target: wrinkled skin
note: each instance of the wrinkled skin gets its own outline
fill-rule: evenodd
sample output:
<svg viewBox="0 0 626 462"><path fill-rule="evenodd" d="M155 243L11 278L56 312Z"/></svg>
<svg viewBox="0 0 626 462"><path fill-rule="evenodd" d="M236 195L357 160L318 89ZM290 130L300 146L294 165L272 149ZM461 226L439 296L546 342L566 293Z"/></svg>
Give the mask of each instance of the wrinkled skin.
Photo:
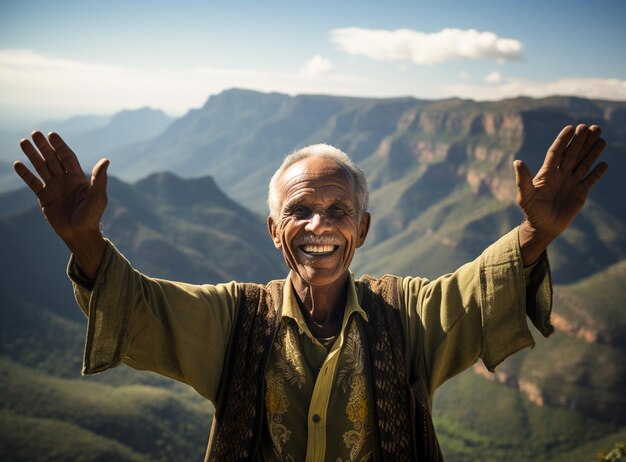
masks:
<svg viewBox="0 0 626 462"><path fill-rule="evenodd" d="M349 172L334 161L326 158L309 158L300 161L288 168L281 177L277 187L281 196L280 216L277 221L268 217L268 228L276 248L282 251L287 264L292 271L291 281L302 303L303 311L313 333L332 334L341 320L346 296L346 285L349 274L349 267L357 248L363 245L369 228L370 216L367 212L358 216L353 178Z"/></svg>

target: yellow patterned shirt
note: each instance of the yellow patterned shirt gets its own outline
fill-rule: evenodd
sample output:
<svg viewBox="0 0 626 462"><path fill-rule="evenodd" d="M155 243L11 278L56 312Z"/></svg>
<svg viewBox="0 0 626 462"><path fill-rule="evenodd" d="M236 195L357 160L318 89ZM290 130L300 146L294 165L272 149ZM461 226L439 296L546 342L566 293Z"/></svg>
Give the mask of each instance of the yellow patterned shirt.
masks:
<svg viewBox="0 0 626 462"><path fill-rule="evenodd" d="M368 460L371 455L371 432L366 391L363 345L355 321L355 316L368 317L358 303L354 284L351 280L341 330L335 339L318 340L310 332L304 320L288 279L283 293L282 318L270 356L266 377L266 425L261 446L263 460L305 461L355 461Z"/></svg>

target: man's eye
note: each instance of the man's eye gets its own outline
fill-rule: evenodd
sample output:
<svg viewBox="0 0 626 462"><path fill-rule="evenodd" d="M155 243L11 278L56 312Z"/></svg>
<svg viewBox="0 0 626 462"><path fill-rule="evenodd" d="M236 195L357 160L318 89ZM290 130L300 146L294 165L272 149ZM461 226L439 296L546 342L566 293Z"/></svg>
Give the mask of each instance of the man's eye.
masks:
<svg viewBox="0 0 626 462"><path fill-rule="evenodd" d="M307 207L299 206L295 206L297 207L293 207L290 211L290 215L300 218L303 218L309 215L309 210Z"/></svg>
<svg viewBox="0 0 626 462"><path fill-rule="evenodd" d="M334 206L329 209L329 211L331 216L336 217L342 217L346 215L347 213L346 209L340 206Z"/></svg>

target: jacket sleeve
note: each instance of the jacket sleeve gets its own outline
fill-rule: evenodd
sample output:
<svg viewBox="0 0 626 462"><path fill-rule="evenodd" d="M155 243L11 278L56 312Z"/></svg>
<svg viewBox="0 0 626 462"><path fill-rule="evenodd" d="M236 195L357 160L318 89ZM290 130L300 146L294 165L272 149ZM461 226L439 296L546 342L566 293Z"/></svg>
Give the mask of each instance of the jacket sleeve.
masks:
<svg viewBox="0 0 626 462"><path fill-rule="evenodd" d="M91 285L83 279L75 258L71 257L68 266L68 275L72 281L75 297L80 307L88 318L88 322L82 374L93 374L117 366L121 361L136 369L153 371L191 385L203 396L213 402L216 396L238 299L238 287L236 283L212 285L194 285L158 279L150 278L135 270L117 249L107 240L107 248L96 280Z"/></svg>
<svg viewBox="0 0 626 462"><path fill-rule="evenodd" d="M519 248L518 231L517 227L486 249L477 259L461 267L455 272L431 281L421 278L405 278L403 282L405 309L404 313L405 329L411 354L411 375L413 380L424 380L430 397L443 382L471 366L480 358L491 372L508 356L526 347L533 347L535 343L527 323L527 315L545 337L554 332L550 320L552 301L552 290L548 262L545 252L529 276L525 274Z"/></svg>

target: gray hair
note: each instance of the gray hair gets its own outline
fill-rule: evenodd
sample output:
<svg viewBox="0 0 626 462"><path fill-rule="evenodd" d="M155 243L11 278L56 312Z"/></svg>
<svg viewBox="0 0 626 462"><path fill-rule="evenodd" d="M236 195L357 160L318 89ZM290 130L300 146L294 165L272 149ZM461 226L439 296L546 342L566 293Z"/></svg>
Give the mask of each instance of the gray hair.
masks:
<svg viewBox="0 0 626 462"><path fill-rule="evenodd" d="M347 169L353 177L354 182L357 218L359 217L367 210L369 198L367 180L363 171L358 167L354 163L347 154L337 148L327 144L314 144L295 151L286 156L282 164L274 174L271 179L269 184L268 203L270 216L277 222L280 216L281 199L277 187L278 180L287 169L292 165L304 159L312 157L319 157L332 159L339 165Z"/></svg>

